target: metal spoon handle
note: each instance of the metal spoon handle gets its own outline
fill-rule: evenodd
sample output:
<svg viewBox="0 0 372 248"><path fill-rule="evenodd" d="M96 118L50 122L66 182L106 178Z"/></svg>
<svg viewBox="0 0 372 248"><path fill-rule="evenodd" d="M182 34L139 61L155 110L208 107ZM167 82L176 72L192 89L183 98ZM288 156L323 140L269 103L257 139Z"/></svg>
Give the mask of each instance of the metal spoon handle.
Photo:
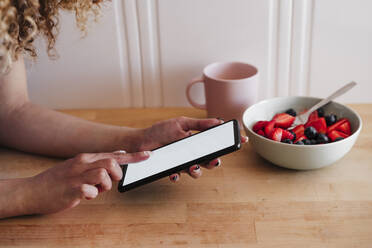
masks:
<svg viewBox="0 0 372 248"><path fill-rule="evenodd" d="M339 96L343 95L345 93L355 86L356 86L357 83L355 82L350 82L326 98L322 100L307 111L309 113L311 113L321 107L325 105L331 101Z"/></svg>

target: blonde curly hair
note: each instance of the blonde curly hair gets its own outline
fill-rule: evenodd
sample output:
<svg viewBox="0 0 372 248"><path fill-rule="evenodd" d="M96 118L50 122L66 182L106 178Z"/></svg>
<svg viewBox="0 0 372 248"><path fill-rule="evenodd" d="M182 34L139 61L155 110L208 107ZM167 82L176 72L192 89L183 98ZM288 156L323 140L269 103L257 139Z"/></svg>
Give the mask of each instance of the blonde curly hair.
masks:
<svg viewBox="0 0 372 248"><path fill-rule="evenodd" d="M46 39L47 43L47 52L50 57L55 57L56 53L54 49L56 38L59 32L59 10L61 9L75 12L77 27L85 33L87 21L92 14L95 18L99 15L100 3L104 0L0 0L0 74L4 74L11 70L12 62L16 61L20 54L27 54L33 57L37 57L37 53L33 43L36 38L40 35Z"/></svg>

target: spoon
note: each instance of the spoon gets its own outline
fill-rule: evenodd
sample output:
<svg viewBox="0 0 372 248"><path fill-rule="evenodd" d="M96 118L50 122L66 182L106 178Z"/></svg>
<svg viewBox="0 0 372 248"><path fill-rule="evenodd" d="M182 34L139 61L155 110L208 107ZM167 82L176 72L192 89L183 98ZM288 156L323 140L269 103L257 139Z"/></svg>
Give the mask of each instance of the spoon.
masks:
<svg viewBox="0 0 372 248"><path fill-rule="evenodd" d="M311 113L321 107L325 105L334 99L342 95L348 91L355 86L356 86L357 83L355 82L350 82L341 88L336 91L332 94L326 98L322 100L310 108L310 109L303 113L297 116L296 116L295 120L291 126L290 129L291 129L298 125L305 124L307 121Z"/></svg>

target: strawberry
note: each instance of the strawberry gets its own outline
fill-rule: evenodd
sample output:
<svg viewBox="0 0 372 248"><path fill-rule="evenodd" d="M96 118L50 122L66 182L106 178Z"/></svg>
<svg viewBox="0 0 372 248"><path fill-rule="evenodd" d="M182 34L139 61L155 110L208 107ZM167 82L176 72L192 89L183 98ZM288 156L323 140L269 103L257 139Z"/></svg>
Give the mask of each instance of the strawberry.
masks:
<svg viewBox="0 0 372 248"><path fill-rule="evenodd" d="M263 129L268 123L268 121L259 121L255 123L252 129L253 129L253 131L257 133L258 131Z"/></svg>
<svg viewBox="0 0 372 248"><path fill-rule="evenodd" d="M296 139L294 142L294 143L298 143L297 142L308 138L304 135L303 135L301 136L300 136L297 138Z"/></svg>
<svg viewBox="0 0 372 248"><path fill-rule="evenodd" d="M305 128L304 125L299 125L295 127L292 131L295 133L297 138L302 136L303 134L304 136L304 132Z"/></svg>
<svg viewBox="0 0 372 248"><path fill-rule="evenodd" d="M284 129L279 128L275 128L273 132L272 133L271 137L270 137L272 140L280 142L282 138L283 130Z"/></svg>
<svg viewBox="0 0 372 248"><path fill-rule="evenodd" d="M318 111L314 111L309 115L308 122L308 123L312 121L314 121L318 119L319 118L318 115Z"/></svg>
<svg viewBox="0 0 372 248"><path fill-rule="evenodd" d="M337 127L336 130L340 131L348 135L351 135L351 126L349 121L347 119L345 122Z"/></svg>
<svg viewBox="0 0 372 248"><path fill-rule="evenodd" d="M286 139L293 140L294 138L294 134L287 130L283 130L282 132L283 132L282 136L282 140Z"/></svg>
<svg viewBox="0 0 372 248"><path fill-rule="evenodd" d="M332 131L328 133L328 137L333 141L337 140L336 139L341 137L342 138L346 138L350 135L348 135L342 132L335 130Z"/></svg>
<svg viewBox="0 0 372 248"><path fill-rule="evenodd" d="M258 130L257 133L258 135L265 136L265 134L263 130Z"/></svg>
<svg viewBox="0 0 372 248"><path fill-rule="evenodd" d="M294 121L295 119L295 117L290 115L286 113L279 113L274 116L272 120L276 121L275 122L275 127L286 128L290 127Z"/></svg>
<svg viewBox="0 0 372 248"><path fill-rule="evenodd" d="M345 118L343 118L341 119L334 124L328 127L327 132L328 133L332 132L333 130L337 130L339 127L340 126L346 122L347 121L349 121ZM349 124L350 126L350 123Z"/></svg>
<svg viewBox="0 0 372 248"><path fill-rule="evenodd" d="M327 131L327 125L324 117L320 117L322 118L319 118L315 120L309 122L305 124L305 127L313 126L317 131L319 133L324 133L324 135Z"/></svg>
<svg viewBox="0 0 372 248"><path fill-rule="evenodd" d="M264 129L265 135L266 137L270 138L272 134L273 130L274 132L275 121L273 120L271 121L266 125Z"/></svg>

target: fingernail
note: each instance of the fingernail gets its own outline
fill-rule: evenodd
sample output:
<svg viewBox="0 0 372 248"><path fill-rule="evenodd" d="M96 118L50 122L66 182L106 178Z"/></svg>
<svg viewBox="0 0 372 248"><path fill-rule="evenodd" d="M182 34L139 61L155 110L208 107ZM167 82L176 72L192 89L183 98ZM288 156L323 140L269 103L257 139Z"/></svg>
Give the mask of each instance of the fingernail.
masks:
<svg viewBox="0 0 372 248"><path fill-rule="evenodd" d="M146 156L151 156L151 151L145 151L142 153Z"/></svg>
<svg viewBox="0 0 372 248"><path fill-rule="evenodd" d="M224 122L224 119L220 117L215 118L219 120L222 122Z"/></svg>
<svg viewBox="0 0 372 248"><path fill-rule="evenodd" d="M118 155L122 154L126 154L126 151L124 150L117 150L119 151L114 151L113 154L118 154Z"/></svg>
<svg viewBox="0 0 372 248"><path fill-rule="evenodd" d="M216 163L215 162L215 167L221 166L220 165L221 163L219 159L218 159Z"/></svg>
<svg viewBox="0 0 372 248"><path fill-rule="evenodd" d="M200 169L200 166L198 165L196 165L193 170L194 171L196 171Z"/></svg>
<svg viewBox="0 0 372 248"><path fill-rule="evenodd" d="M176 181L178 177L178 175L174 175L172 178L173 181Z"/></svg>

